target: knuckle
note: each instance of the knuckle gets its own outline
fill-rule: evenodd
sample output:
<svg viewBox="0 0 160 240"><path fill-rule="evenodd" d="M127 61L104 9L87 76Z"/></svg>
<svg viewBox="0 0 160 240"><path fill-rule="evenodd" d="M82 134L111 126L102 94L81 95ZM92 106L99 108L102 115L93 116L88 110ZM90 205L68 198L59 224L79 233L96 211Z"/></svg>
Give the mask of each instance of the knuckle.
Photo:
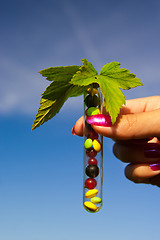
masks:
<svg viewBox="0 0 160 240"><path fill-rule="evenodd" d="M126 135L128 139L129 138L134 138L135 136L135 131L138 120L137 115L135 114L126 114L128 115L124 115L120 117L119 121L117 121L113 134L115 135L117 139L126 139Z"/></svg>
<svg viewBox="0 0 160 240"><path fill-rule="evenodd" d="M130 137L134 138L134 131L133 130L137 124L137 115L135 114L132 114L124 116L126 117L126 130L128 134Z"/></svg>

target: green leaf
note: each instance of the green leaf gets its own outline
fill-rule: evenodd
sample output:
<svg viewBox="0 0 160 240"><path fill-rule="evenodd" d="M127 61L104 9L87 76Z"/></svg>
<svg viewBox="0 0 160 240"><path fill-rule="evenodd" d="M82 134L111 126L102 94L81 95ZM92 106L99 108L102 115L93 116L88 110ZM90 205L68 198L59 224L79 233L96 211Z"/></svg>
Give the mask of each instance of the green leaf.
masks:
<svg viewBox="0 0 160 240"><path fill-rule="evenodd" d="M90 84L97 83L100 87L102 94L104 98L104 104L108 113L111 117L112 123L114 124L122 106L125 102L125 97L120 89L126 90L134 87L142 85L140 79L136 78L136 75L132 73L128 70L124 68L120 68L120 63L116 62L106 63L102 68L99 74L90 62L86 59L82 59L83 65L81 66L71 65L73 66L57 67L53 67L39 71L47 80L52 81L50 85L46 88L42 96L39 109L32 127L32 130L38 127L56 115L60 110L66 100L70 97L75 97L83 94L86 89Z"/></svg>
<svg viewBox="0 0 160 240"><path fill-rule="evenodd" d="M93 83L98 83L105 101L104 102L105 108L106 106L106 111L108 112L111 117L112 123L114 124L118 115L119 114L123 104L125 104L125 98L123 94L119 88L126 90L131 88L134 87L142 85L140 79L136 78L135 74L129 72L129 70L122 68L120 70L120 63L116 62L113 62L105 64L101 70L100 74L99 76L97 72L90 63L86 60L82 62L84 63L84 65L80 67L79 71L74 75L73 76L70 82L71 83L75 85L81 86L85 86L89 85Z"/></svg>
<svg viewBox="0 0 160 240"><path fill-rule="evenodd" d="M75 97L83 94L84 92L84 87L79 87L75 85L68 83L76 72L78 71L80 67L79 66L71 65L73 66L57 67L53 67L46 69L40 71L39 73L43 76L47 78L47 80L52 81L51 83L46 89L42 95L41 101L40 102L40 106L32 127L32 130L35 129L53 117L58 113L65 102L69 97Z"/></svg>
<svg viewBox="0 0 160 240"><path fill-rule="evenodd" d="M99 76L97 79L97 82L100 86L101 91L103 96L105 96L104 99L104 106L106 107L106 111L108 112L111 117L111 118L113 125L116 121L118 115L123 104L125 104L125 97L121 90L118 87L117 83L113 81L112 84L108 81L105 80L107 79L103 76Z"/></svg>
<svg viewBox="0 0 160 240"><path fill-rule="evenodd" d="M98 73L91 63L86 60L87 59L82 59L82 61L84 65L83 65L78 69L80 70L76 72L73 76L71 80L71 82L72 84L82 86L82 85L86 86L89 85L89 84L94 82L94 77L98 75Z"/></svg>
<svg viewBox="0 0 160 240"><path fill-rule="evenodd" d="M104 65L100 72L101 75L106 76L106 80L108 77L108 81L112 81L111 82L112 85L114 80L114 83L116 80L118 87L124 90L128 90L128 89L143 85L138 77L137 79L136 76L136 75L132 73L127 69L123 68L120 68L120 63L116 62L112 62Z"/></svg>
<svg viewBox="0 0 160 240"><path fill-rule="evenodd" d="M52 81L57 81L66 82L70 81L70 80L75 73L79 70L80 66L73 65L71 66L65 66L52 67L39 71L39 72L42 76L46 77L47 80Z"/></svg>
<svg viewBox="0 0 160 240"><path fill-rule="evenodd" d="M52 82L47 88L42 95L41 101L40 102L40 106L34 122L32 128L32 130L35 129L55 116L60 110L64 103L69 97L73 97L81 95L84 93L84 87L81 87L75 86L71 84L63 83L60 85L59 86L57 82Z"/></svg>

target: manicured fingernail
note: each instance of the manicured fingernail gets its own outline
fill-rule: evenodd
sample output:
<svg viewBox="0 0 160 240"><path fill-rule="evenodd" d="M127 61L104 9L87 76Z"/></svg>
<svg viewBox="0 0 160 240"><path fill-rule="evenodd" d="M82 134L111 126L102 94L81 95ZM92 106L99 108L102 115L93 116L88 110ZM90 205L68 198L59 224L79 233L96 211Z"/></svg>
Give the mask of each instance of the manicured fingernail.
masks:
<svg viewBox="0 0 160 240"><path fill-rule="evenodd" d="M151 164L150 166L151 170L156 171L160 170L160 163L154 163L156 164Z"/></svg>
<svg viewBox="0 0 160 240"><path fill-rule="evenodd" d="M75 125L72 129L72 135L76 136L74 135L76 135L75 130Z"/></svg>
<svg viewBox="0 0 160 240"><path fill-rule="evenodd" d="M146 145L144 149L144 156L147 158L160 158L160 145L155 143L150 143L146 144Z"/></svg>
<svg viewBox="0 0 160 240"><path fill-rule="evenodd" d="M92 115L88 117L87 118L86 120L88 124L99 126L111 127L112 125L111 119L110 116L101 114L97 114L99 115Z"/></svg>

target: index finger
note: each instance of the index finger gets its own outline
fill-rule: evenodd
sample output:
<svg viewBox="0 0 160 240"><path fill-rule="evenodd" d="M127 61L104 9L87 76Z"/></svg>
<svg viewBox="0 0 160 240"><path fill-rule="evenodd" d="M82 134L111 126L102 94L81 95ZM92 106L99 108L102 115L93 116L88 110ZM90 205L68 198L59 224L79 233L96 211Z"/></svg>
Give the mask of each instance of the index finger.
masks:
<svg viewBox="0 0 160 240"><path fill-rule="evenodd" d="M122 110L121 108L121 113L122 115L127 114L138 113L151 111L160 108L160 96L152 96L150 97L139 98L128 100L126 100L126 105L123 105Z"/></svg>
<svg viewBox="0 0 160 240"><path fill-rule="evenodd" d="M160 108L156 110L149 112L147 112L132 114L121 115L115 124L111 127L104 127L94 126L92 125L93 129L98 133L104 136L114 139L120 140L137 139L147 138L155 136L160 136Z"/></svg>
<svg viewBox="0 0 160 240"><path fill-rule="evenodd" d="M119 140L137 139L156 136L160 136L159 130L160 128L160 120L159 118L160 114L159 110L160 106L160 96L153 96L155 97L150 97L128 100L126 101L126 105L122 107L120 115L118 119L117 120L116 124L111 127L102 127L92 126L96 132L97 131L100 134L104 136ZM84 119L82 116L76 123L74 127L74 133L80 136L83 136L84 126Z"/></svg>

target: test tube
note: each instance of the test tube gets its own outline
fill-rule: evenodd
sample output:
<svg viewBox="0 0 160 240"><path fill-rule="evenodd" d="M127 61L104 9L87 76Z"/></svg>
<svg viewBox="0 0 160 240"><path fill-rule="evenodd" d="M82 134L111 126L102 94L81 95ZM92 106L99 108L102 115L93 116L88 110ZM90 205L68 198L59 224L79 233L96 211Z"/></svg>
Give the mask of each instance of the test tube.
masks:
<svg viewBox="0 0 160 240"><path fill-rule="evenodd" d="M102 207L102 196L103 174L103 137L95 132L91 126L91 125L86 122L86 119L88 116L100 114L102 113L103 103L103 98L99 88L98 84L93 84L84 92L84 146L83 169L83 205L86 211L93 213L98 212Z"/></svg>

